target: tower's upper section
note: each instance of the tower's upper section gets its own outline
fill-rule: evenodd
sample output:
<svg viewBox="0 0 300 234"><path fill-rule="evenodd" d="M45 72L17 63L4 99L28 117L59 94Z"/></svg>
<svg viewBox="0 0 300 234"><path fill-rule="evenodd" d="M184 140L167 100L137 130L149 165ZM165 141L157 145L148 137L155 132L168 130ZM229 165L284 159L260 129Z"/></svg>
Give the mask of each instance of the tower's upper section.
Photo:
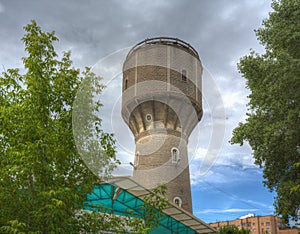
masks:
<svg viewBox="0 0 300 234"><path fill-rule="evenodd" d="M177 38L167 37L157 37L153 38L145 39L144 41L140 42L133 47L129 52L127 56L127 58L137 49L146 45L165 45L177 47L182 49L196 57L199 61L200 60L199 57L198 52L189 44Z"/></svg>
<svg viewBox="0 0 300 234"><path fill-rule="evenodd" d="M189 44L177 38L163 37L157 37L155 38L147 39L139 43L130 50L123 65L123 77L122 116L133 132L136 138L143 132L153 129L165 129L178 132L188 137L195 126L202 117L202 103L201 86L202 66L197 51Z"/></svg>

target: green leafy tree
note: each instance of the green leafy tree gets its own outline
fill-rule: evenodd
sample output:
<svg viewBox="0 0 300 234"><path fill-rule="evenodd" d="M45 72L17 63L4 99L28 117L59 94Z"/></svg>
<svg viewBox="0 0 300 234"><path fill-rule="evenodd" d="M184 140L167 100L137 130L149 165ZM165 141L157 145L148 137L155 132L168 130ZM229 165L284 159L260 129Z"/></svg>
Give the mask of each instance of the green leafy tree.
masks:
<svg viewBox="0 0 300 234"><path fill-rule="evenodd" d="M70 52L64 53L60 61L52 44L59 39L53 33L43 32L37 23L33 21L24 28L26 33L22 39L28 56L23 58L24 74L20 73L19 69L7 69L0 78L0 120L1 124L0 143L0 226L18 228L26 232L55 233L73 233L79 230L75 213L83 207L83 202L95 183L99 183L100 179L86 167L76 149L73 137L72 126L72 105L81 81L86 77L95 76L88 69L82 73L77 69L71 67ZM94 145L105 150L107 157L106 163L112 168L116 167L115 148L112 136L98 129L95 133L95 138L87 139L89 145ZM95 115L86 126L90 127L94 123L100 124L100 120ZM96 110L101 106L96 105L92 107ZM86 153L91 152L90 148L86 148ZM94 92L91 88L90 93Z"/></svg>
<svg viewBox="0 0 300 234"><path fill-rule="evenodd" d="M245 140L252 146L255 163L264 168L264 183L271 191L275 190L278 193L275 201L275 206L277 214L281 214L286 221L289 216L295 216L300 207L300 90L300 1L296 0L273 0L272 5L273 11L269 14L269 18L263 21L263 25L260 29L256 30L256 34L260 42L265 48L265 54L258 54L253 51L248 55L242 58L238 64L238 68L247 82L247 87L251 92L249 98L247 118L245 123L239 123L238 127L234 129L231 143L238 143L242 145Z"/></svg>
<svg viewBox="0 0 300 234"><path fill-rule="evenodd" d="M220 227L217 233L220 234L250 234L250 230L243 227L240 229L236 226L223 226L221 227Z"/></svg>

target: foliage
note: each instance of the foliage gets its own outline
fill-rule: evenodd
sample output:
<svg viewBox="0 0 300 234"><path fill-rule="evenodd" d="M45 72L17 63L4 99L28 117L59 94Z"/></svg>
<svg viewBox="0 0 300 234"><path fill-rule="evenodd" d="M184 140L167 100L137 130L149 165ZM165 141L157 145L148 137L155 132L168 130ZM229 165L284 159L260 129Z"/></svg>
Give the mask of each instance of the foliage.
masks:
<svg viewBox="0 0 300 234"><path fill-rule="evenodd" d="M25 73L21 75L19 69L8 69L0 79L1 125L0 144L1 156L0 185L0 226L13 225L13 222L25 224L25 232L35 231L44 232L65 232L73 230L67 223L76 222L73 217L76 210L81 209L85 194L90 191L93 182L98 181L97 177L86 168L76 150L72 134L72 104L81 78L79 70L71 68L70 53L65 53L59 62L52 43L58 40L53 33L43 33L34 21L23 29L27 32L22 39L28 56L23 58Z"/></svg>
<svg viewBox="0 0 300 234"><path fill-rule="evenodd" d="M271 191L276 190L277 194L275 205L277 214L281 214L286 221L289 215L294 217L297 211L300 207L300 170L299 166L300 158L300 84L300 1L296 0L283 0L279 1L273 0L272 7L274 11L269 14L269 18L263 21L263 27L255 31L260 42L265 48L265 53L261 55L253 51L248 55L242 58L238 64L238 68L247 82L247 87L251 92L249 98L247 118L245 123L239 123L238 127L234 129L231 143L238 143L242 145L244 141L248 141L253 150L253 155L255 159L255 163L264 168L264 183Z"/></svg>
<svg viewBox="0 0 300 234"><path fill-rule="evenodd" d="M151 191L153 191L153 192L144 198L145 204L143 208L144 210L144 215L145 227L147 228L154 227L158 227L159 223L159 219L162 218L162 213L157 211L164 209L168 205L168 201L163 197L161 197L166 195L166 187L165 185L161 185Z"/></svg>
<svg viewBox="0 0 300 234"><path fill-rule="evenodd" d="M22 223L21 223L17 220L12 220L10 221L9 221L7 226L4 226L0 227L0 233L9 233L14 234L12 233L21 234L25 234L24 230L26 229L26 224Z"/></svg>
<svg viewBox="0 0 300 234"><path fill-rule="evenodd" d="M240 229L236 226L223 226L218 230L217 234L250 234L250 230L243 227Z"/></svg>

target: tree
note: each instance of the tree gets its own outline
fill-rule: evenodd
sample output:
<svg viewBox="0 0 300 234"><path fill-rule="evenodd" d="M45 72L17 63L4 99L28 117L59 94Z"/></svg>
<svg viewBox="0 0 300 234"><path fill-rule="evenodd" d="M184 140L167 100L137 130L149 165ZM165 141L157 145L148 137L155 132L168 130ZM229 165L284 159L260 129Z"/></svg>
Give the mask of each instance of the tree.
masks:
<svg viewBox="0 0 300 234"><path fill-rule="evenodd" d="M269 18L264 20L262 28L255 31L258 39L265 48L265 54L259 54L253 51L248 55L242 58L238 64L238 68L240 72L246 80L248 89L250 89L247 118L245 123L239 123L238 127L234 129L231 143L238 143L242 145L245 140L252 146L255 163L263 168L264 183L271 191L275 190L277 194L275 201L275 206L277 214L282 215L285 220L290 216L295 216L300 207L300 91L300 1L296 0L273 0L272 7L274 11L269 14Z"/></svg>
<svg viewBox="0 0 300 234"><path fill-rule="evenodd" d="M83 202L95 183L101 182L99 178L86 167L76 149L72 131L72 105L81 80L87 76L96 77L87 69L82 73L77 69L71 67L70 52L65 52L60 61L52 43L58 40L54 33L44 33L36 23L34 20L23 29L27 32L22 39L28 56L23 58L25 73L21 75L19 69L8 69L0 79L0 116L1 122L0 145L1 156L0 167L0 226L13 226L23 227L24 232L59 233L69 233L79 231L75 215L77 211L83 208ZM104 148L107 154L107 162L113 169L116 165L114 138L98 128L93 139L88 139L90 145L95 145L99 148ZM95 123L102 124L95 115L86 126L90 128ZM99 110L100 104L92 106L95 110ZM102 90L102 85L98 91Z"/></svg>
<svg viewBox="0 0 300 234"><path fill-rule="evenodd" d="M218 234L250 234L250 230L243 227L240 229L236 226L223 226L221 227L220 227L217 233Z"/></svg>

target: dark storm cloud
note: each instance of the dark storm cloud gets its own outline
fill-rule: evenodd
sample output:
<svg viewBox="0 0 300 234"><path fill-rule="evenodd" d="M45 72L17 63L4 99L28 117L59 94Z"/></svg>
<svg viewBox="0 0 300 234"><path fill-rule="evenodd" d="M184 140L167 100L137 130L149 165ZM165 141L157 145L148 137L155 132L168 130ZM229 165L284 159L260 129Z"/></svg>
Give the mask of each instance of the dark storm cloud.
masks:
<svg viewBox="0 0 300 234"><path fill-rule="evenodd" d="M72 49L73 53L80 54L82 65L93 63L105 55L119 49L132 45L145 38L164 35L178 37L192 44L199 52L205 64L209 64L209 69L222 73L226 71L230 63L241 50L247 51L249 42L256 44L252 26L259 25L261 19L257 17L261 12L265 11L267 4L257 1L255 5L249 1L231 1L229 5L227 1L211 1L207 0L197 1L105 1L39 1L35 0L27 1L2 1L2 13L0 13L1 29L1 41L17 43L22 34L22 27L32 19L37 20L44 30L55 30L60 38L61 43Z"/></svg>

